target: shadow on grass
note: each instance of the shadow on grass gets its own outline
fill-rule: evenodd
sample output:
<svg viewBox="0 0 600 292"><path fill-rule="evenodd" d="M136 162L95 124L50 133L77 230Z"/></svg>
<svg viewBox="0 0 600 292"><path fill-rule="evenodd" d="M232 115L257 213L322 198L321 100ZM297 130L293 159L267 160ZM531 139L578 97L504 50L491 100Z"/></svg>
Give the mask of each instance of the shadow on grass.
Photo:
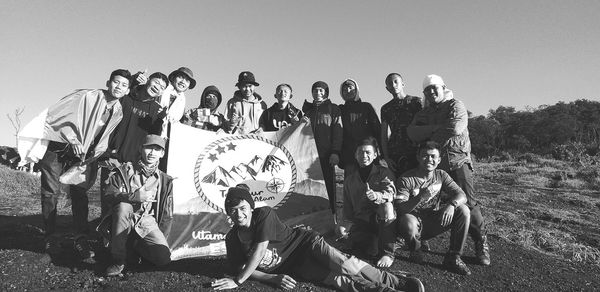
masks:
<svg viewBox="0 0 600 292"><path fill-rule="evenodd" d="M59 237L59 251L49 256L53 265L68 268L74 272L81 270L88 270L99 276L104 276L106 269L110 263L110 251L103 246L99 236L91 234L90 243L96 254L93 261L83 262L73 248L73 237L69 230L72 220L72 216L57 216L57 233ZM0 250L19 250L33 252L47 257L44 247L45 243L41 215L21 216L8 216L0 215ZM200 275L212 278L223 277L228 271L228 266L224 258L186 259L172 262L164 267L158 267L140 260L131 251L128 259L127 270L131 272L170 271L187 273L191 275ZM92 220L90 227L95 226Z"/></svg>

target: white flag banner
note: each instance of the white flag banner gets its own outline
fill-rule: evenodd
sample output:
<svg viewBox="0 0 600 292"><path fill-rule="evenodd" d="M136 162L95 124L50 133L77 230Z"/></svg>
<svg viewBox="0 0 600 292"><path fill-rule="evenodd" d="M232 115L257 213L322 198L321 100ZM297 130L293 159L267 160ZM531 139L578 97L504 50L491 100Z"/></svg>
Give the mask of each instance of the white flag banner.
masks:
<svg viewBox="0 0 600 292"><path fill-rule="evenodd" d="M321 232L331 229L333 221L325 185L311 128L306 121L276 132L266 132L256 135L232 135L202 130L178 123L171 124L170 136L168 150L167 173L174 178L174 218L172 230L168 239L172 252L172 260L185 258L222 255L226 253L224 239L231 226L223 208L227 190L239 184L245 184L249 187L256 206L269 206L275 209L281 219L289 225L305 224Z"/></svg>

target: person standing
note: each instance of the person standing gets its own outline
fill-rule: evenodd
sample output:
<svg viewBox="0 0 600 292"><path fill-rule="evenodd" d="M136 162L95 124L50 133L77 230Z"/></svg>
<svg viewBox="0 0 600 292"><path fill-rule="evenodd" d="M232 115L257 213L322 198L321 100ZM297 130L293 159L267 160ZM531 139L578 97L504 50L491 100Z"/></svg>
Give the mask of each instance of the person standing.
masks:
<svg viewBox="0 0 600 292"><path fill-rule="evenodd" d="M87 191L93 184L96 178L97 170L96 160L109 148L109 137L121 120L123 115L119 100L128 94L131 81L131 73L121 68L112 72L106 84L107 90L78 90L71 94L64 97L48 109L44 124L44 131L41 140L48 142L43 156L39 162L41 174L41 207L45 230L45 249L50 255L58 252L60 248L60 242L56 232L57 206L58 198L62 192L62 184L69 184L69 191L72 203L73 224L75 236L73 246L82 260L91 259L95 255L87 240L88 229L88 202ZM19 148L19 152L28 159L32 149L23 149Z"/></svg>
<svg viewBox="0 0 600 292"><path fill-rule="evenodd" d="M339 165L339 156L342 148L343 130L341 120L341 112L338 106L332 103L329 98L329 89L328 84L322 81L317 81L312 85L311 90L313 102L305 101L301 110L305 113L305 117L310 123L313 133L318 154L331 209L338 217L341 216L341 206L342 196L339 196L340 200L337 200L335 193L335 165Z"/></svg>
<svg viewBox="0 0 600 292"><path fill-rule="evenodd" d="M293 96L291 85L283 83L278 85L274 97L278 100L272 106L263 112L259 122L260 126L263 131L276 131L292 125L300 121L303 116L303 113L293 105L290 101Z"/></svg>
<svg viewBox="0 0 600 292"><path fill-rule="evenodd" d="M238 89L234 94L234 96L227 102L226 113L227 120L225 129L227 133L236 134L248 134L256 132L260 128L259 121L263 111L267 109L267 105L259 94L255 92L256 87L260 85L255 81L255 77L253 73L248 71L244 71L239 74L236 86Z"/></svg>
<svg viewBox="0 0 600 292"><path fill-rule="evenodd" d="M441 160L438 167L447 172L455 182L459 185L466 195L471 217L470 221L469 234L475 242L476 255L481 265L490 265L489 247L485 229L484 221L479 204L475 197L473 178L473 168L470 154L471 146L468 129L468 111L462 102L454 98L452 91L447 88L442 78L437 75L427 75L423 82L423 90L426 104L422 110L416 114L411 124L407 129L407 133L414 142L421 143L427 140L431 140L440 144Z"/></svg>
<svg viewBox="0 0 600 292"><path fill-rule="evenodd" d="M397 177L406 171L415 168L418 164L416 160L416 155L417 145L409 139L406 129L413 119L416 113L422 109L422 103L420 97L408 95L404 92L405 83L403 77L398 73L390 73L385 80L386 88L393 98L381 107L381 145L383 157L389 168L393 170Z"/></svg>
<svg viewBox="0 0 600 292"><path fill-rule="evenodd" d="M381 145L379 140L381 136L381 126L380 121L373 107L370 103L362 101L359 92L359 88L357 82L352 79L345 79L340 86L340 94L345 103L340 106L343 129L343 143L340 167L345 170L345 178L357 167L357 163L354 157L354 152L359 142L368 137L375 137Z"/></svg>
<svg viewBox="0 0 600 292"><path fill-rule="evenodd" d="M205 130L216 132L223 129L225 121L225 116L217 110L222 101L222 96L218 88L214 85L210 85L205 88L202 93L199 106L197 108L193 108L187 111L181 119L180 122L193 127Z"/></svg>

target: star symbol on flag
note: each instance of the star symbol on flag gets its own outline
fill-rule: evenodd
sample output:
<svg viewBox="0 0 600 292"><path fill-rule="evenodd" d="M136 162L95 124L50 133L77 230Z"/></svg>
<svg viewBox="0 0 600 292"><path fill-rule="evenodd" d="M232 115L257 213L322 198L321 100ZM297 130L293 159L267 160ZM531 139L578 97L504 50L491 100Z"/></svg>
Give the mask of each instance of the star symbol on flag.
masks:
<svg viewBox="0 0 600 292"><path fill-rule="evenodd" d="M215 162L214 161L219 159L217 158L216 154L211 154L210 153L209 158L211 161L211 162Z"/></svg>
<svg viewBox="0 0 600 292"><path fill-rule="evenodd" d="M232 150L235 151L235 147L236 149L237 145L235 145L231 142L227 145L228 149L228 150Z"/></svg>
<svg viewBox="0 0 600 292"><path fill-rule="evenodd" d="M225 153L225 148L221 146L218 146L216 149L216 151L219 153L217 154L221 154Z"/></svg>

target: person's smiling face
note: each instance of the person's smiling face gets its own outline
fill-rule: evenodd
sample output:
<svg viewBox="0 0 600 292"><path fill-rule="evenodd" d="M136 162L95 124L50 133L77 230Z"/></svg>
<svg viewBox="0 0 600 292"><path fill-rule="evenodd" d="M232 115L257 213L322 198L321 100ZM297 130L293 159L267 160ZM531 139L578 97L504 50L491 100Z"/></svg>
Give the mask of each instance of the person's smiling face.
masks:
<svg viewBox="0 0 600 292"><path fill-rule="evenodd" d="M233 221L234 225L245 228L249 228L251 224L252 212L253 210L249 203L245 200L240 200L240 203L235 206L231 206L226 210L228 215Z"/></svg>

